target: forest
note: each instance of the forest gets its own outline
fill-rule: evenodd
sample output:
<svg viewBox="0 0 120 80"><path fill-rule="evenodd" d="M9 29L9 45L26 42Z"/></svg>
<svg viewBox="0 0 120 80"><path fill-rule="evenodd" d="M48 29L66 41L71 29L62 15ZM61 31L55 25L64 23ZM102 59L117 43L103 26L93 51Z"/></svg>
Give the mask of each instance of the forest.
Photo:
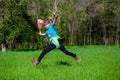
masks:
<svg viewBox="0 0 120 80"><path fill-rule="evenodd" d="M60 35L66 46L72 46L93 45L120 45L120 0L0 0L0 48L8 49L29 50L35 50L44 48L48 43L49 45L49 41L47 37L43 37L38 34L39 32L37 25L37 19L43 19L43 20L51 16L52 12L56 5L57 10L58 18L55 25L59 35ZM42 32L45 32L46 28L42 28Z"/></svg>

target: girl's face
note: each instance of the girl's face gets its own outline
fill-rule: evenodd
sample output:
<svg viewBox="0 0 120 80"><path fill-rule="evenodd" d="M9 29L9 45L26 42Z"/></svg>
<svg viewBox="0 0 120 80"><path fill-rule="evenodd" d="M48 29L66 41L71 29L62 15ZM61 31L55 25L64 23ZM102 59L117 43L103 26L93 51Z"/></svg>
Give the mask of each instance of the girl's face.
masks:
<svg viewBox="0 0 120 80"><path fill-rule="evenodd" d="M48 29L51 22L50 19L46 19L44 22L45 28L47 28Z"/></svg>
<svg viewBox="0 0 120 80"><path fill-rule="evenodd" d="M45 27L47 29L48 29L50 24L46 24Z"/></svg>

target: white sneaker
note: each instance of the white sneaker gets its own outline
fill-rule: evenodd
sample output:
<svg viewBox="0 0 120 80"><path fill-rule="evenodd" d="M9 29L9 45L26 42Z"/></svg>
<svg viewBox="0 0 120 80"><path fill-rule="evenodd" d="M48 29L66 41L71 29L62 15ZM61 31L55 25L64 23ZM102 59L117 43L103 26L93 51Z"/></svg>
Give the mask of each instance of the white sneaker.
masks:
<svg viewBox="0 0 120 80"><path fill-rule="evenodd" d="M37 66L39 63L39 61L34 59L33 57L32 62L34 66Z"/></svg>
<svg viewBox="0 0 120 80"><path fill-rule="evenodd" d="M79 65L79 62L80 64L81 58L79 56L76 56L75 59Z"/></svg>

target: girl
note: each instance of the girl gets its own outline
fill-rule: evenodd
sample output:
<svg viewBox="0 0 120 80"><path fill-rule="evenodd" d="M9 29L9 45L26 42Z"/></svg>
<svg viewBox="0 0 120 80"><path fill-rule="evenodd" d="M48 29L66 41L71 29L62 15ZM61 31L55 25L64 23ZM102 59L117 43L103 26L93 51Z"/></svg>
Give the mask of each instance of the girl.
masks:
<svg viewBox="0 0 120 80"><path fill-rule="evenodd" d="M40 29L39 35L43 36L47 35L48 36L50 40L50 44L44 49L40 55L37 60L33 58L32 61L32 62L35 66L39 64L44 56L49 52L54 49L57 48L64 52L65 54L70 56L74 58L77 62L78 63L80 63L80 59L81 61L80 57L75 54L71 52L67 51L62 43L62 42L59 36L58 35L54 25L55 21L57 17L56 13L54 12L53 11L52 19L49 18L45 20L44 21L45 28L47 29L45 33L42 33Z"/></svg>

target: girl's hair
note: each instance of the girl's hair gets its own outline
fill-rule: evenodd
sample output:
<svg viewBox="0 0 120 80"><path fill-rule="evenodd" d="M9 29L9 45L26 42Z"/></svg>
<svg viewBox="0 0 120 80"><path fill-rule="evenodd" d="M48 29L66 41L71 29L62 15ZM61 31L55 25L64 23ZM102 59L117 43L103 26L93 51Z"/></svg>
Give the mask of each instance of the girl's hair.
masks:
<svg viewBox="0 0 120 80"><path fill-rule="evenodd" d="M44 24L46 25L47 24L52 23L52 19L50 18L48 18L44 20Z"/></svg>

